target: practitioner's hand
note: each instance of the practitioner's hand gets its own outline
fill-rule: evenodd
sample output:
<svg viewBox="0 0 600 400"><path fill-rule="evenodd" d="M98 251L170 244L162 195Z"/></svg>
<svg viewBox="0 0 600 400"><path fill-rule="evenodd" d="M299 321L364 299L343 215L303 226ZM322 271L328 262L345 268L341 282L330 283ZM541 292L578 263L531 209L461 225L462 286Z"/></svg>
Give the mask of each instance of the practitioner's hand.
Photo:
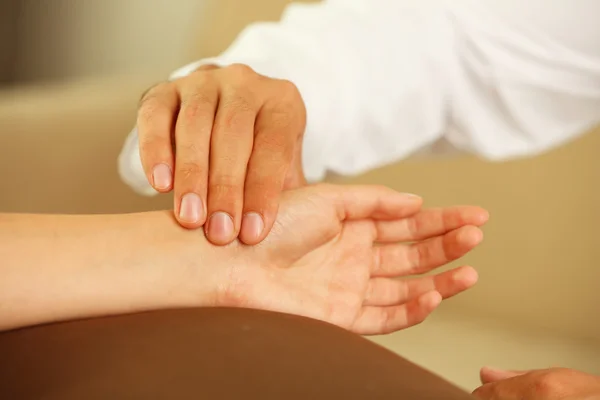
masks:
<svg viewBox="0 0 600 400"><path fill-rule="evenodd" d="M137 121L141 160L150 184L157 190L164 193L174 190L174 208L177 221L186 228L204 227L208 238L214 244L222 245L230 243L237 237L246 244L257 244L267 236L276 218L282 190L298 187L305 183L301 163L301 147L306 119L304 103L293 83L261 76L242 64L224 68L204 67L186 77L152 87L142 98Z"/></svg>
<svg viewBox="0 0 600 400"><path fill-rule="evenodd" d="M527 371L513 371L484 368L481 372L481 381L483 385L474 391L475 397L487 400L517 400L521 399L534 400L591 400L600 398L600 377L571 369L561 368Z"/></svg>
<svg viewBox="0 0 600 400"><path fill-rule="evenodd" d="M271 233L260 245L233 247L236 251L226 286L219 296L218 305L256 308L298 314L327 321L361 334L385 334L421 323L444 299L455 295L473 286L477 280L477 273L470 267L463 267L433 275L407 279L407 275L421 275L462 256L481 242L483 233L477 227L488 221L487 211L472 206L421 210L421 199L382 187L317 185L284 193L276 222Z"/></svg>

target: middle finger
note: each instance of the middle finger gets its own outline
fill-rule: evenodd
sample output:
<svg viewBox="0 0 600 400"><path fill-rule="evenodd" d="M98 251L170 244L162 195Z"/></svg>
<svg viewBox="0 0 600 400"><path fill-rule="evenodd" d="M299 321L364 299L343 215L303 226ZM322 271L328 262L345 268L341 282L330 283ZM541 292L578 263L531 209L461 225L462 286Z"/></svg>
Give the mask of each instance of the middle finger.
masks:
<svg viewBox="0 0 600 400"><path fill-rule="evenodd" d="M374 257L371 272L372 277L397 277L424 273L462 257L483 241L483 233L479 228L472 226L464 226L437 237L412 244L392 244L376 246L374 250Z"/></svg>
<svg viewBox="0 0 600 400"><path fill-rule="evenodd" d="M239 88L222 91L219 107L211 140L209 177L208 208L209 219L206 228L207 237L213 244L224 245L232 242L239 233L241 222L241 216L247 167L252 151L254 139L254 129L258 107L252 95L248 91Z"/></svg>

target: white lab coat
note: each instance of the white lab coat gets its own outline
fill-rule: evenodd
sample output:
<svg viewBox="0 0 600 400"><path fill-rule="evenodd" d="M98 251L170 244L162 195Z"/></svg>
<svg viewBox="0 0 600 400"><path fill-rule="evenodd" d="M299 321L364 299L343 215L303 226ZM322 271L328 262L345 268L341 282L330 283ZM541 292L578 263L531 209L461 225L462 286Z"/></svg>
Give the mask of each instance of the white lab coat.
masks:
<svg viewBox="0 0 600 400"><path fill-rule="evenodd" d="M255 23L245 29L230 48L218 57L193 63L175 72L172 79L184 76L205 63L227 64L244 63L263 75L291 80L297 85L306 103L308 118L304 146L304 169L309 180L319 180L328 172L347 175L360 173L407 157L419 152L438 154L454 151L471 152L491 161L536 154L574 138L600 122L600 0L328 0L316 4L294 4L288 7L279 23ZM121 177L135 190L146 195L155 194L142 171L135 128L127 140L119 160Z"/></svg>

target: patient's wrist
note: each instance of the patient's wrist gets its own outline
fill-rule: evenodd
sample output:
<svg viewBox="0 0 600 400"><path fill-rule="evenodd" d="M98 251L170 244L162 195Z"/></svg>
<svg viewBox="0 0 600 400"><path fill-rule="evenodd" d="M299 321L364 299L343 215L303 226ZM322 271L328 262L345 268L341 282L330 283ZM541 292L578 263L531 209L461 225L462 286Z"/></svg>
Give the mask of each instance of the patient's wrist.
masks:
<svg viewBox="0 0 600 400"><path fill-rule="evenodd" d="M162 211L151 213L141 214L145 220L141 225L142 236L147 238L140 244L153 254L151 264L160 270L165 277L162 283L162 292L160 301L168 307L213 307L222 305L223 293L228 292L231 271L240 265L241 245L235 242L227 246L216 246L210 243L205 236L203 229L189 230L181 227L174 218L172 211ZM151 251L158 248L158 252Z"/></svg>

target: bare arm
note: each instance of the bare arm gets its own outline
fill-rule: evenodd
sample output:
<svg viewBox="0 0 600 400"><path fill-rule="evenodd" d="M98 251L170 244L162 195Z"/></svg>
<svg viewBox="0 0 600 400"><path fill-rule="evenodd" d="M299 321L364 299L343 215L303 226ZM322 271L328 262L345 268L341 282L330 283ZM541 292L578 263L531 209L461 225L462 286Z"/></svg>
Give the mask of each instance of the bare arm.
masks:
<svg viewBox="0 0 600 400"><path fill-rule="evenodd" d="M84 216L48 215L14 215L0 214L0 330L68 319L142 311L161 308L209 305L216 287L216 273L221 270L212 266L213 258L208 257L207 241L201 233L184 230L177 225L168 211L137 214ZM212 255L218 249L211 249Z"/></svg>
<svg viewBox="0 0 600 400"><path fill-rule="evenodd" d="M0 215L0 331L53 322L171 308L226 306L256 308L302 315L327 321L362 334L380 334L406 328L423 321L444 298L453 296L475 285L478 276L472 268L466 267L413 279L397 279L409 274L430 271L460 257L478 245L481 240L480 226L487 221L487 212L477 207L454 207L421 211L422 200L416 196L399 193L383 187L318 185L285 192L276 228L264 243L258 246L246 246L237 241L227 246L212 246L201 230L186 230L177 224L171 211L123 215L72 216L62 215ZM385 247L375 245L390 241ZM382 237L371 237L377 231Z"/></svg>

